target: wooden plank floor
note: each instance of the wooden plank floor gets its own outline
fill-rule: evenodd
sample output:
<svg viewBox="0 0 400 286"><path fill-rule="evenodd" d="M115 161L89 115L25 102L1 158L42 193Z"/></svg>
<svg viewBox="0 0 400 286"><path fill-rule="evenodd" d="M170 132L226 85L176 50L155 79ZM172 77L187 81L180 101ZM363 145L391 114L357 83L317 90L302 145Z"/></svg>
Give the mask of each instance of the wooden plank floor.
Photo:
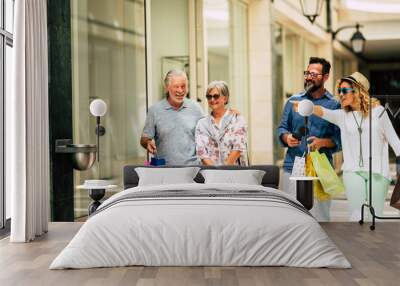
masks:
<svg viewBox="0 0 400 286"><path fill-rule="evenodd" d="M288 285L377 285L387 286L400 284L400 222L378 222L376 231L369 231L369 223L361 226L356 223L323 223L323 227L331 238L344 253L354 267L348 270L338 269L315 269L280 267L131 267L109 268L78 270L48 270L49 264L79 229L82 223L50 223L49 233L31 243L23 244L9 243L8 238L0 241L0 286L35 285L52 285L59 286L66 285L70 286L81 285L132 285L141 286L220 285L235 286Z"/></svg>

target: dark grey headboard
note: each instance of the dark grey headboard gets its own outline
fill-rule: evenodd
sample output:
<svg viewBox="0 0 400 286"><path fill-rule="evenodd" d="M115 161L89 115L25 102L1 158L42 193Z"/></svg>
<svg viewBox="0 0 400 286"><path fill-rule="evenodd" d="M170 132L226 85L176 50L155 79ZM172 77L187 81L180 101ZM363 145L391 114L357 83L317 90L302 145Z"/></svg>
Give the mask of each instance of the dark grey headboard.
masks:
<svg viewBox="0 0 400 286"><path fill-rule="evenodd" d="M236 166L217 166L219 167L211 166L197 166L203 169L212 169L231 170L244 169L242 170L251 169L264 170L266 173L262 180L262 185L267 187L278 188L279 184L279 167L272 165L253 165L248 167ZM124 167L123 181L124 183L124 189L135 187L138 185L139 178L135 170L136 167L163 168L164 167L172 168L187 167L189 166L163 166L157 167L138 165L128 165ZM204 179L199 171L194 180L198 183L204 183Z"/></svg>

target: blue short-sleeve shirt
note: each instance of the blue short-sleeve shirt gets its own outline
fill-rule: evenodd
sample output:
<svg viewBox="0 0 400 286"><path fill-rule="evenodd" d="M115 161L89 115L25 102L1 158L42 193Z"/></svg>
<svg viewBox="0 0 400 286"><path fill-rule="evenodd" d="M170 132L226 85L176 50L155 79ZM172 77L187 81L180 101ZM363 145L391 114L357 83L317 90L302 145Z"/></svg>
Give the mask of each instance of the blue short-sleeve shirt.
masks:
<svg viewBox="0 0 400 286"><path fill-rule="evenodd" d="M166 159L166 165L185 165L198 164L198 160L196 155L195 136L195 128L197 123L200 118L204 117L204 113L197 103L189 99L185 99L181 107L177 111L170 105L167 99L164 99L149 108L142 136L154 139L157 147L157 157Z"/></svg>
<svg viewBox="0 0 400 286"><path fill-rule="evenodd" d="M340 103L327 90L324 95L319 98L315 99L304 92L292 96L287 102L284 108L281 121L277 131L281 143L284 147L288 147L284 162L283 167L285 171L290 172L292 171L294 160L296 156L302 156L305 152L307 148L307 143L305 138L303 137L300 145L296 147L289 147L282 141L282 135L286 133L291 133L298 132L299 129L304 126L304 117L293 110L293 105L290 101L300 101L306 99L311 100L315 105L319 105L329 109L340 109ZM310 115L308 121L308 130L309 128L308 136L314 136L320 138L328 138L332 139L336 146L332 148L321 148L319 151L326 154L329 160L332 162L332 154L337 151L341 150L340 131L339 127L315 115Z"/></svg>

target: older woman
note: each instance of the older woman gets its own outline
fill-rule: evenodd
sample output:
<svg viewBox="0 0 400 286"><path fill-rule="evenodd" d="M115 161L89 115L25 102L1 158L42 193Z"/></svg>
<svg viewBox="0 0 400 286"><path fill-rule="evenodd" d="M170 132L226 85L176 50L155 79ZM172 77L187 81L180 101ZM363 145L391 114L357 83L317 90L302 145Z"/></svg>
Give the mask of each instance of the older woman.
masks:
<svg viewBox="0 0 400 286"><path fill-rule="evenodd" d="M197 124L195 134L196 148L196 152L203 165L247 165L247 127L243 116L231 112L226 106L229 100L229 92L227 84L222 81L212 81L207 88L206 97L212 113L206 117L199 120Z"/></svg>
<svg viewBox="0 0 400 286"><path fill-rule="evenodd" d="M361 205L365 202L368 197L368 188L366 188L366 184L369 179L369 123L368 116L370 111L368 90L370 86L368 79L358 72L356 72L351 75L340 79L337 84L337 95L340 99L342 109L336 110L330 110L323 107L315 105L313 111L314 114L340 127L343 155L343 179L346 191L347 197L350 203L350 220L354 221L359 219ZM398 157L400 154L400 141L384 108L380 105L378 100L372 98L372 132L371 136L372 140L372 170L373 174L372 179L372 204L377 215L381 216L383 211L384 203L390 181L388 151L388 142ZM293 105L297 109L298 102Z"/></svg>

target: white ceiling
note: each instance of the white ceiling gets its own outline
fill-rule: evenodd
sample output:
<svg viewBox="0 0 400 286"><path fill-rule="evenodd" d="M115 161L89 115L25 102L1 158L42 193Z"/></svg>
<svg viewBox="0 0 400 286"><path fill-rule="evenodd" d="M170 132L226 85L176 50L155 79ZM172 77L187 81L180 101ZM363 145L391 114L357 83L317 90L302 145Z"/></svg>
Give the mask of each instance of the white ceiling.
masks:
<svg viewBox="0 0 400 286"><path fill-rule="evenodd" d="M343 3L346 8L351 10L358 11L377 13L400 13L400 1L398 0L382 0L378 1L374 0L343 0Z"/></svg>
<svg viewBox="0 0 400 286"><path fill-rule="evenodd" d="M229 13L228 0L203 0L203 7L204 11L203 12L206 24L208 29L211 28L220 29L229 28Z"/></svg>
<svg viewBox="0 0 400 286"><path fill-rule="evenodd" d="M363 56L369 61L400 61L400 0L342 0L342 5L339 11L339 27L346 25L353 25L357 22L364 26L360 30L366 39L365 49ZM355 31L355 29L347 29L340 32L337 36L338 39L345 42L350 45L349 40Z"/></svg>

